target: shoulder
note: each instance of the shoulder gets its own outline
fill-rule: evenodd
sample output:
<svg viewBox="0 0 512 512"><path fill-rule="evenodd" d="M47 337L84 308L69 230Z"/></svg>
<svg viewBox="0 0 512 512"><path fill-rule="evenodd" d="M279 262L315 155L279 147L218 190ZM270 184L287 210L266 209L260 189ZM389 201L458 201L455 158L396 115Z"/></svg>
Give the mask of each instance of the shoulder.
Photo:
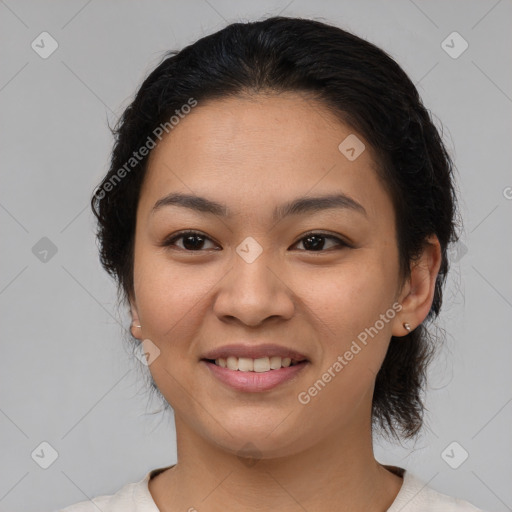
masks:
<svg viewBox="0 0 512 512"><path fill-rule="evenodd" d="M98 512L99 509L103 512L140 512L153 511L144 506L144 504L136 500L136 496L140 493L138 488L141 484L137 483L130 483L123 487L113 495L105 495L99 496L91 500L80 502L60 510L59 512Z"/></svg>
<svg viewBox="0 0 512 512"><path fill-rule="evenodd" d="M159 512L153 500L148 487L148 482L152 474L160 470L154 470L146 475L143 479L135 483L130 483L124 486L112 495L104 495L98 496L91 500L83 501L59 510L58 512L98 512L99 509L103 512Z"/></svg>
<svg viewBox="0 0 512 512"><path fill-rule="evenodd" d="M430 487L417 477L407 471L404 471L402 487L391 507L387 510L390 512L485 512L470 503L461 499L443 494Z"/></svg>

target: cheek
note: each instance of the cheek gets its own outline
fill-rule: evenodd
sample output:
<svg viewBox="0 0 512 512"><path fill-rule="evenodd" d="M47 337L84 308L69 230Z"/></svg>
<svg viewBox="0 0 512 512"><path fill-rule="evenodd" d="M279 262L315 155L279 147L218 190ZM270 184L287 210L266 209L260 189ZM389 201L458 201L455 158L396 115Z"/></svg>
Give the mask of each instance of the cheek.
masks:
<svg viewBox="0 0 512 512"><path fill-rule="evenodd" d="M308 287L303 286L301 293L303 297L308 297L309 321L315 324L321 350L317 372L309 384L309 388L303 390L305 400L310 400L315 412L334 421L352 417L361 402L365 408L371 400L375 377L385 357L391 334L392 321L397 312L393 309L393 264L384 258L380 258L368 251L350 263L327 273L310 276ZM296 285L300 286L298 278Z"/></svg>
<svg viewBox="0 0 512 512"><path fill-rule="evenodd" d="M293 288L305 303L307 307L324 327L326 335L330 338L339 340L338 349L351 337L356 337L360 332L374 324L392 305L395 290L394 271L394 264L389 263L389 259L375 256L369 249L365 255L362 250L358 256L335 268L326 269L317 272L313 270L304 275L296 273L293 279Z"/></svg>
<svg viewBox="0 0 512 512"><path fill-rule="evenodd" d="M300 390L303 404L308 400L309 415L314 409L314 415L324 418L324 429L334 428L345 422L350 423L354 417L363 418L369 417L367 409L370 405L376 375L384 359L388 347L391 334L391 323L396 313L392 306L392 293L387 291L387 284L378 268L372 267L373 271L352 271L345 274L341 273L329 279L314 279L310 281L308 309L310 313L307 321L315 325L321 350L316 371L305 388Z"/></svg>
<svg viewBox="0 0 512 512"><path fill-rule="evenodd" d="M197 326L201 324L201 317L204 316L205 299L212 284L204 280L200 271L195 272L170 262L163 256L141 251L141 257L136 262L134 270L136 278L135 291L144 337L150 339L159 349L159 356L148 367L157 386L167 401L177 410L193 409L188 394L199 396L199 391L195 389L195 383L190 377L191 373L190 368L197 355L195 351L197 347L191 342L197 335Z"/></svg>
<svg viewBox="0 0 512 512"><path fill-rule="evenodd" d="M206 299L209 291L215 282L212 270L199 265L195 268L178 264L169 260L163 252L142 249L136 256L134 268L135 292L141 321L146 328L147 332L162 342L168 338L183 338L184 334L182 330L193 323L192 319L201 309L202 299Z"/></svg>

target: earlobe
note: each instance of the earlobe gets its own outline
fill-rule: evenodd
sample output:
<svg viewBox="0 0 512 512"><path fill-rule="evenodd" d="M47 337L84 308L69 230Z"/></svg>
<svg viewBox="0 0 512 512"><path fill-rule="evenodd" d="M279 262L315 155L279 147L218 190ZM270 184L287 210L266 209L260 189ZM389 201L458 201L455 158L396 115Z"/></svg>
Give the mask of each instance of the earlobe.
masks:
<svg viewBox="0 0 512 512"><path fill-rule="evenodd" d="M411 264L411 272L408 284L408 290L401 301L402 309L396 319L392 332L393 336L400 337L406 335L423 322L430 310L433 301L437 276L440 268L442 255L440 245L437 236L432 235L426 239L424 249L420 257Z"/></svg>
<svg viewBox="0 0 512 512"><path fill-rule="evenodd" d="M131 333L134 338L139 339L141 336L141 325L138 312L136 306L132 300L130 300L130 309L132 321L131 323L130 330Z"/></svg>

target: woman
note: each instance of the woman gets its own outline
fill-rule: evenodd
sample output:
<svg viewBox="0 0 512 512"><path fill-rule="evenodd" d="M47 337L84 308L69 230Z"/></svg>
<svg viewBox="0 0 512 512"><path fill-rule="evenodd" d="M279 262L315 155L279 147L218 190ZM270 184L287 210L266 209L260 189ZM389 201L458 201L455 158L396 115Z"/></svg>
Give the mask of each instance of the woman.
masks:
<svg viewBox="0 0 512 512"><path fill-rule="evenodd" d="M472 504L433 491L405 469L378 463L373 454L372 433L411 439L420 431L423 414L422 391L433 346L425 325L439 314L448 266L447 245L457 240L453 166L440 137L412 82L395 62L379 48L339 28L311 20L276 17L259 22L233 24L177 52L172 52L146 79L118 125L110 170L92 197L103 267L118 281L120 294L131 311L133 340L144 352L154 389L175 412L178 464L152 471L138 483L127 485L114 494L66 508L65 512L102 511L332 510L341 511L476 511Z"/></svg>

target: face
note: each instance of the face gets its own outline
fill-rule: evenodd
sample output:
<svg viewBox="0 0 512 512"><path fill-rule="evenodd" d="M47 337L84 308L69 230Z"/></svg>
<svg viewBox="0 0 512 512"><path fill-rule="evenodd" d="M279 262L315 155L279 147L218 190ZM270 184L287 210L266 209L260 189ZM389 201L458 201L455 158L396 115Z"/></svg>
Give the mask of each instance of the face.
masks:
<svg viewBox="0 0 512 512"><path fill-rule="evenodd" d="M199 103L151 153L137 211L132 309L133 322L143 327L132 332L141 340L149 340L160 352L149 367L157 386L174 409L177 425L233 454L249 442L256 446L262 458L281 456L311 447L330 436L352 435L369 430L374 379L385 355L391 335L397 330L400 286L393 203L376 175L374 153L363 137L334 118L321 105L296 93L230 99ZM229 345L225 356L254 355L238 364L256 364L259 371L248 372L223 368L203 359L211 352ZM280 369L267 369L265 356L293 350L298 364ZM357 157L360 146L342 152L338 147L347 137L355 135L366 147ZM177 201L175 194L194 196L216 203ZM295 201L303 201L294 209L285 208ZM329 203L321 198L339 196Z"/></svg>

